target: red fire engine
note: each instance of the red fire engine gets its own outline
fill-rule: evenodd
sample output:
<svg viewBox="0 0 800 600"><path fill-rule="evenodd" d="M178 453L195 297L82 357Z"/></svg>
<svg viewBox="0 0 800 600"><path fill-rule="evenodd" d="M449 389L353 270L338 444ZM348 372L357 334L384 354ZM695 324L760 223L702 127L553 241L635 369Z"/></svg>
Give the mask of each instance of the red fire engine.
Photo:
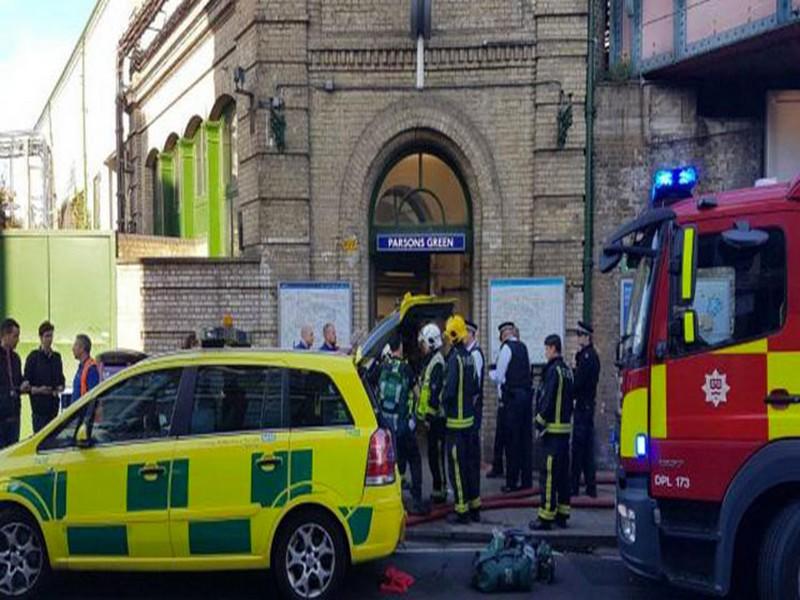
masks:
<svg viewBox="0 0 800 600"><path fill-rule="evenodd" d="M651 205L636 219L617 230L604 246L599 267L607 273L623 260L636 273L627 324L619 349L622 389L617 507L617 532L622 557L631 570L703 592L724 596L735 586L749 586L749 596L772 600L800 597L800 178L791 184L778 184L716 194L692 194L698 174L692 166L656 173Z"/></svg>

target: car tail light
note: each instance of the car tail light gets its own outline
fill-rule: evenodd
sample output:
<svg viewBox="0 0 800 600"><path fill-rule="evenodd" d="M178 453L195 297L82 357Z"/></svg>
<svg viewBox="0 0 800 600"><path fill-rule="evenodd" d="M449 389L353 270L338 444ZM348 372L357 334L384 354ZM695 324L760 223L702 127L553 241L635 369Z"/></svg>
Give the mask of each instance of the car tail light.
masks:
<svg viewBox="0 0 800 600"><path fill-rule="evenodd" d="M394 483L395 479L395 457L391 434L387 429L377 429L370 438L367 463L365 483L368 486L380 486Z"/></svg>

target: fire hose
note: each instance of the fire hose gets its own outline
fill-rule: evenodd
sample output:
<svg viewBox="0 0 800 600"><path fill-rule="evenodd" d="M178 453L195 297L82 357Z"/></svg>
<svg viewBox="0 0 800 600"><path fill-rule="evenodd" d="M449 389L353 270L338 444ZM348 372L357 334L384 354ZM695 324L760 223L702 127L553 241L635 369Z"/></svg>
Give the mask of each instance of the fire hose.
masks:
<svg viewBox="0 0 800 600"><path fill-rule="evenodd" d="M497 494L481 497L481 511L519 508L538 508L540 504L540 487L533 487L503 494ZM408 516L406 526L411 527L431 522L445 518L453 509L453 504L442 504L433 508L430 513L423 515ZM615 505L614 497L603 497L593 498L580 496L572 499L570 504L574 508L599 509L613 509ZM609 477L600 476L597 483L613 483L613 476Z"/></svg>

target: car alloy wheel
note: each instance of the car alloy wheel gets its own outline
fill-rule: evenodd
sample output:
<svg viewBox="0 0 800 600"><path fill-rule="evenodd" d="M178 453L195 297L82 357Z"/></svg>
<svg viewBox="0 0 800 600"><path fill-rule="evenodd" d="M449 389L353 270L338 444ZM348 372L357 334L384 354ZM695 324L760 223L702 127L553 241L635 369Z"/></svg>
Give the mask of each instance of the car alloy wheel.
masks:
<svg viewBox="0 0 800 600"><path fill-rule="evenodd" d="M7 596L22 596L34 588L42 572L43 566L43 550L38 535L29 524L18 522L11 522L0 528L0 592Z"/></svg>
<svg viewBox="0 0 800 600"><path fill-rule="evenodd" d="M336 565L336 553L332 538L324 528L315 523L309 523L298 527L292 535L288 544L286 555L286 569L290 585L296 594L301 597L310 599L317 598L324 594L333 579Z"/></svg>

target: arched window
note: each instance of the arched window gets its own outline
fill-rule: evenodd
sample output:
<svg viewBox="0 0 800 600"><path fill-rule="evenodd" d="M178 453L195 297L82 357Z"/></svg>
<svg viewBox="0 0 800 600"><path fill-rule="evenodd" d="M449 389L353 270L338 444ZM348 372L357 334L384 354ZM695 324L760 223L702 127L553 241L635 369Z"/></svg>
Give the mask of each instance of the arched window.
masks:
<svg viewBox="0 0 800 600"><path fill-rule="evenodd" d="M194 145L194 192L195 198L203 198L207 197L207 147L205 133L202 120L199 116L194 116L188 123L184 136L185 139L193 141Z"/></svg>
<svg viewBox="0 0 800 600"><path fill-rule="evenodd" d="M427 152L415 152L400 159L390 167L380 186L374 208L373 223L376 227L404 228L415 229L435 226L456 227L465 227L469 225L468 199L463 184L454 170L442 158Z"/></svg>

